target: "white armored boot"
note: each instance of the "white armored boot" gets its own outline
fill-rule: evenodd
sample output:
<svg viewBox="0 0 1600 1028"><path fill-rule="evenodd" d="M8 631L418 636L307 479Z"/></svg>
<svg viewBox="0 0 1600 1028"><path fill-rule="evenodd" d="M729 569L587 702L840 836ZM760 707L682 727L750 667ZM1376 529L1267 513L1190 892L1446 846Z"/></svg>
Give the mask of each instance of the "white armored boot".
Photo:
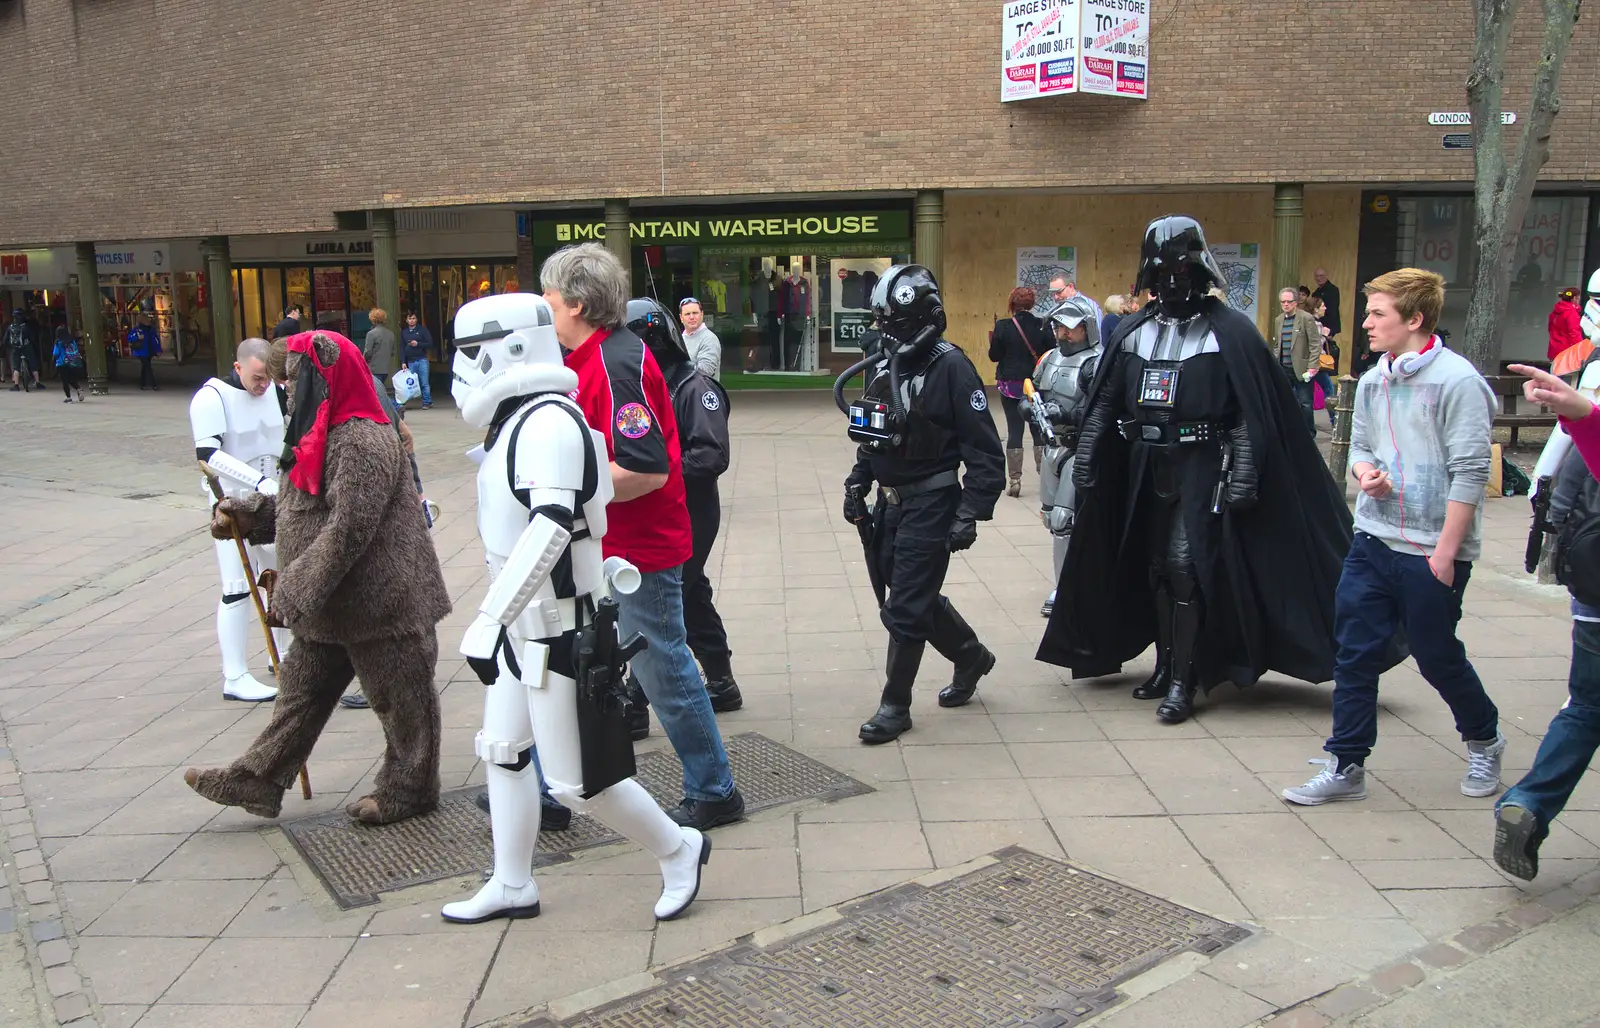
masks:
<svg viewBox="0 0 1600 1028"><path fill-rule="evenodd" d="M485 772L491 808L493 812L492 833L495 861L494 876L470 899L445 905L440 913L445 920L465 924L479 923L499 918L516 919L535 918L540 914L539 889L530 872L540 824L539 779L531 760L521 770L513 771L497 764L487 763Z"/></svg>
<svg viewBox="0 0 1600 1028"><path fill-rule="evenodd" d="M703 866L709 861L711 841L696 829L678 826L636 780L630 778L611 786L589 801L587 812L597 820L652 852L659 859L663 881L663 890L654 908L655 917L662 922L681 916L698 894Z"/></svg>
<svg viewBox="0 0 1600 1028"><path fill-rule="evenodd" d="M250 674L247 656L249 634L258 619L251 600L247 598L230 603L219 601L217 613L217 628L224 675L223 694L225 699L247 702L264 702L274 700L277 694L277 688L260 683Z"/></svg>

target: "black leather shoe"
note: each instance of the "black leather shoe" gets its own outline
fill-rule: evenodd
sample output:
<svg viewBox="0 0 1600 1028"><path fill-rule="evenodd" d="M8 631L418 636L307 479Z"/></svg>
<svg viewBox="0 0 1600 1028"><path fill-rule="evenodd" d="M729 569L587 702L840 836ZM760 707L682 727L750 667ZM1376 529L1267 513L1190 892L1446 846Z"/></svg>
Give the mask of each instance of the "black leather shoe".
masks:
<svg viewBox="0 0 1600 1028"><path fill-rule="evenodd" d="M1164 664L1158 666L1154 674L1143 683L1135 687L1132 691L1132 698L1146 700L1158 699L1166 696L1171 689L1170 667Z"/></svg>
<svg viewBox="0 0 1600 1028"><path fill-rule="evenodd" d="M901 706L890 704L882 704L876 713L860 727L859 737L865 744L874 745L890 742L911 729L913 725L908 706Z"/></svg>
<svg viewBox="0 0 1600 1028"><path fill-rule="evenodd" d="M993 653L980 646L981 654L969 668L956 670L952 683L940 691L937 698L939 706L947 708L959 707L968 703L976 691L978 680L992 671L996 663L996 659Z"/></svg>
<svg viewBox="0 0 1600 1028"><path fill-rule="evenodd" d="M743 820L745 815L745 801L736 788L727 798L713 801L685 798L680 801L679 805L667 812L678 825L704 831Z"/></svg>
<svg viewBox="0 0 1600 1028"><path fill-rule="evenodd" d="M540 831L563 831L569 829L572 818L572 811L551 797L541 795L541 810ZM475 805L487 815L491 813L487 789L478 793L474 798Z"/></svg>
<svg viewBox="0 0 1600 1028"><path fill-rule="evenodd" d="M1157 717L1165 723L1176 724L1186 721L1192 716L1194 708L1193 703L1196 691L1195 686L1174 680L1165 699L1157 709Z"/></svg>
<svg viewBox="0 0 1600 1028"><path fill-rule="evenodd" d="M743 707L743 700L736 681L730 675L722 678L708 678L705 683L712 710L718 713L737 711Z"/></svg>

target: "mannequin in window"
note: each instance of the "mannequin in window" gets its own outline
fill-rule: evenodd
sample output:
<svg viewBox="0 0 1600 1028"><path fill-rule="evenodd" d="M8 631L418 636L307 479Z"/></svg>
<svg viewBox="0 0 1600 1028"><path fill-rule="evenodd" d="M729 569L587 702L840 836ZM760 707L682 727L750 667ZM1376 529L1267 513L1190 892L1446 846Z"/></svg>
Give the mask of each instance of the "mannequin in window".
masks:
<svg viewBox="0 0 1600 1028"><path fill-rule="evenodd" d="M796 262L791 264L788 275L781 284L780 291L784 316L784 338L783 347L785 359L784 367L791 372L799 369L806 322L811 313L811 287L809 281L804 277L801 264Z"/></svg>

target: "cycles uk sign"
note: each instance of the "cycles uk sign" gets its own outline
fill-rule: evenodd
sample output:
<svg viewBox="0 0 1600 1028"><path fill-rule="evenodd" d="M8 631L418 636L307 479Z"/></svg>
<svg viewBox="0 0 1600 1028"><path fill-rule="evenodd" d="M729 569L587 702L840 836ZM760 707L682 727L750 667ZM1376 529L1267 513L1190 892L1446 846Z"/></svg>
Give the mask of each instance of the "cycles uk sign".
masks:
<svg viewBox="0 0 1600 1028"><path fill-rule="evenodd" d="M1143 99L1147 97L1149 42L1149 0L1011 0L1002 7L1002 102L1066 93L1081 92Z"/></svg>

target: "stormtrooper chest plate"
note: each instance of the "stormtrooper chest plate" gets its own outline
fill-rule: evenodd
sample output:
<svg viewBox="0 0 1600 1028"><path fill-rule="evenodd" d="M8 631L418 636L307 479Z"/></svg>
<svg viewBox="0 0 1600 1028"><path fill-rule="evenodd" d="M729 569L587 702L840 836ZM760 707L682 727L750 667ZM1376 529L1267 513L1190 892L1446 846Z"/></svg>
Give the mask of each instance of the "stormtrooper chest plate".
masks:
<svg viewBox="0 0 1600 1028"><path fill-rule="evenodd" d="M254 467L264 475L277 478L277 462L283 453L285 432L285 418L276 387L269 388L261 397L253 396L246 390L213 380L207 387L216 390L222 400L226 418L226 428L221 435L222 451Z"/></svg>

